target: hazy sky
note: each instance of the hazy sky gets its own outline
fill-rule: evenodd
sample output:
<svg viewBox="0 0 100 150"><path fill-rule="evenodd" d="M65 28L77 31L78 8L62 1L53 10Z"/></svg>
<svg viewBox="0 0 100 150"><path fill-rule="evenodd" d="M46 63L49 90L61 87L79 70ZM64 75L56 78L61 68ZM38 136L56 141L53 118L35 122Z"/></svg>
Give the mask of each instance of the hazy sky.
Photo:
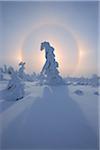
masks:
<svg viewBox="0 0 100 150"><path fill-rule="evenodd" d="M75 74L85 74L85 75L97 72L97 58L98 26L98 2L0 2L0 66L6 63L13 66L17 67L20 60L26 61L27 65L27 71L31 71L40 72L45 61L44 52L40 52L40 43L46 40L50 42L55 49L56 58L59 63L60 69L62 75Z"/></svg>

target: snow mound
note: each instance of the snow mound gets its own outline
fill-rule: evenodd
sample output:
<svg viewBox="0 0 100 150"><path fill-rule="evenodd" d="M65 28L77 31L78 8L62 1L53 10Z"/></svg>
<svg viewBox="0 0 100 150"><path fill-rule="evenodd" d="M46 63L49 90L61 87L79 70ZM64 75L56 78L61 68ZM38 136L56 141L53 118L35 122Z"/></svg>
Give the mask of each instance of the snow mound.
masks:
<svg viewBox="0 0 100 150"><path fill-rule="evenodd" d="M83 91L81 90L76 90L74 93L80 96L84 95Z"/></svg>
<svg viewBox="0 0 100 150"><path fill-rule="evenodd" d="M98 91L95 91L94 94L95 95L99 96L100 95Z"/></svg>

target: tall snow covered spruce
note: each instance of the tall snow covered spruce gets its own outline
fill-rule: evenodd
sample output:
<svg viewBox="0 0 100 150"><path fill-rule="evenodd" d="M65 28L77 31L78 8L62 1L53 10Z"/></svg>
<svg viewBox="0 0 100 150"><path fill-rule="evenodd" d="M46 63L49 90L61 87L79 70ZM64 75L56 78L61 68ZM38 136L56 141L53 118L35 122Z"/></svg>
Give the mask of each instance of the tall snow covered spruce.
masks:
<svg viewBox="0 0 100 150"><path fill-rule="evenodd" d="M46 79L46 83L49 84L53 85L64 84L64 82L62 78L59 74L58 68L59 66L58 62L55 60L54 48L48 43L50 42L46 42L46 41L42 43L41 42L41 46L40 50L43 51L41 50L45 49L45 55L46 61L41 72L41 76L42 76L44 75Z"/></svg>

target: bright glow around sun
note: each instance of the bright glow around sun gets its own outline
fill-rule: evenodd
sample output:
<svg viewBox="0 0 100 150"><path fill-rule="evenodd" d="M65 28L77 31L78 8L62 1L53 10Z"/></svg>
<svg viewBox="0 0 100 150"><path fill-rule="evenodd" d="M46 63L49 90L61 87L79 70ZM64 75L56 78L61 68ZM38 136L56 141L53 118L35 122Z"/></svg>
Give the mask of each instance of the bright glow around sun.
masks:
<svg viewBox="0 0 100 150"><path fill-rule="evenodd" d="M23 60L22 52L21 49L17 55L17 58L18 62L24 61Z"/></svg>
<svg viewBox="0 0 100 150"><path fill-rule="evenodd" d="M57 25L46 25L48 24L39 27L35 30L30 33L26 38L23 44L22 51L23 55L23 59L25 60L28 65L28 71L30 70L35 71L39 73L41 70L45 62L45 56L44 52L46 51L42 52L40 50L40 46L41 42L48 41L53 48L54 46L55 51L54 52L56 57L55 58L57 62L58 60L59 66L59 71L64 75L65 73L65 75L69 73L74 73L75 69L76 69L75 66L77 66L79 57L78 51L78 47L76 42L73 36L69 31L65 29L61 26Z"/></svg>
<svg viewBox="0 0 100 150"><path fill-rule="evenodd" d="M83 57L85 57L86 53L84 50L79 50L79 56L80 60L83 60Z"/></svg>
<svg viewBox="0 0 100 150"><path fill-rule="evenodd" d="M15 3L11 2L6 2L2 3L1 16L1 21L0 27L1 31L0 38L0 63L1 67L5 64L11 65L18 68L18 64L21 60L26 62L26 70L29 73L33 72L40 73L41 70L45 62L45 56L44 51L40 52L40 46L41 42L48 41L53 46L55 50L56 60L59 64L59 68L60 74L64 76L78 74L76 75L83 74L92 74L97 72L97 63L98 65L97 55L98 47L97 49L98 41L98 2L88 2L90 3L85 2L79 3L81 2L54 2L49 2L18 2Z"/></svg>

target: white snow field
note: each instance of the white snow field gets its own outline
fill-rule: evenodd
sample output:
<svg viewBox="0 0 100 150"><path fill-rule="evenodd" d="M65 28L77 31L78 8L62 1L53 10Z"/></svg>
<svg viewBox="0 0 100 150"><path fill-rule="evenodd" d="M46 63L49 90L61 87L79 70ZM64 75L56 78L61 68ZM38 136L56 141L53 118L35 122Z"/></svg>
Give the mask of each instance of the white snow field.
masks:
<svg viewBox="0 0 100 150"><path fill-rule="evenodd" d="M61 86L49 86L45 85L41 86L38 85L34 82L25 82L25 97L22 99L17 101L13 101L13 99L9 100L10 94L5 89L8 83L9 82L5 80L0 82L0 126L0 142L1 150L33 150L38 149L42 150L46 149L53 150L51 149L61 150L65 149L66 150L99 150L98 143L98 104L98 100L99 96L94 93L99 89L89 86L75 86L71 85L69 86L65 85Z"/></svg>

